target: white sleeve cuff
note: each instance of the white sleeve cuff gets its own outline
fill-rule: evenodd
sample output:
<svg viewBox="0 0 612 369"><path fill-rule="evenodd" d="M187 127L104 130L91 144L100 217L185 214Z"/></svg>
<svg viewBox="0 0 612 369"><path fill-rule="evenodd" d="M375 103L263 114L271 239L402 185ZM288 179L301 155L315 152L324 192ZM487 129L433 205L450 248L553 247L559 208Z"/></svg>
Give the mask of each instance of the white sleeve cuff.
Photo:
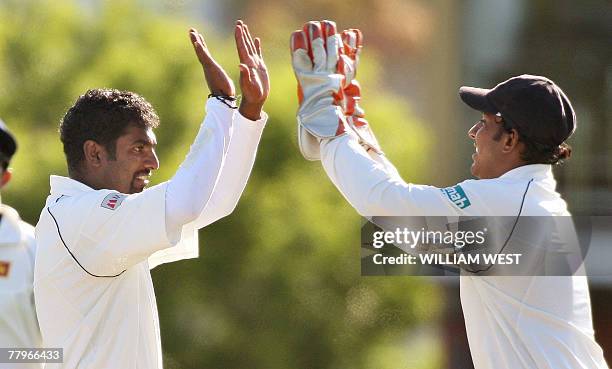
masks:
<svg viewBox="0 0 612 369"><path fill-rule="evenodd" d="M252 120L245 117L239 112L234 116L234 123L236 128L240 128L244 127L248 129L254 129L263 130L266 124L268 119L268 115L263 110L261 113L261 118L257 120Z"/></svg>

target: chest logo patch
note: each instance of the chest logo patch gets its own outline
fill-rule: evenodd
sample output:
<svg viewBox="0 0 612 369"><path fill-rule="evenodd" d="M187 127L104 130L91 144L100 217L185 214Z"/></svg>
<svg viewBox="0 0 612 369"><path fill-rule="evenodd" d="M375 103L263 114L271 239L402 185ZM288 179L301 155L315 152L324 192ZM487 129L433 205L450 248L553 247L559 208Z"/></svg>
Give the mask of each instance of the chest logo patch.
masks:
<svg viewBox="0 0 612 369"><path fill-rule="evenodd" d="M9 262L4 261L0 261L0 277L8 277L11 263Z"/></svg>
<svg viewBox="0 0 612 369"><path fill-rule="evenodd" d="M118 193L114 193L107 195L103 200L100 207L106 208L112 210L116 210L121 204L127 195L122 194Z"/></svg>
<svg viewBox="0 0 612 369"><path fill-rule="evenodd" d="M455 186L446 188L440 190L449 198L449 200L452 202L460 209L464 209L470 206L471 203L464 191L460 185Z"/></svg>

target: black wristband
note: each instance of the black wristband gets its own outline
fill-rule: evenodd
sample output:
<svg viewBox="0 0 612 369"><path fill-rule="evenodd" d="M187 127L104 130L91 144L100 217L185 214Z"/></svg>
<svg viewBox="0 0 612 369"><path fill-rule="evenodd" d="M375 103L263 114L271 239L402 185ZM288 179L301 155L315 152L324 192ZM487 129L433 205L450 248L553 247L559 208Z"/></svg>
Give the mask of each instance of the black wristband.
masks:
<svg viewBox="0 0 612 369"><path fill-rule="evenodd" d="M237 99L237 97L217 94L212 93L208 95L208 98L214 97L215 98L227 106L232 109L236 109L238 108L236 103Z"/></svg>

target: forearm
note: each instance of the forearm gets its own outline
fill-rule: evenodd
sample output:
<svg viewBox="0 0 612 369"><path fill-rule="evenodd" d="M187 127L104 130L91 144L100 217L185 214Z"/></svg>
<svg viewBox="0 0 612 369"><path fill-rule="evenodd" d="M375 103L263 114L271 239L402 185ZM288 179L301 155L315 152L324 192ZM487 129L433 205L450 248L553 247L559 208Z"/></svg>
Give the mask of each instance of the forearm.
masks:
<svg viewBox="0 0 612 369"><path fill-rule="evenodd" d="M207 103L207 114L192 145L188 154L176 173L169 181L166 193L166 228L169 234L175 235L183 225L195 220L205 207L211 197L220 175L226 155L231 135L234 111L212 97Z"/></svg>
<svg viewBox="0 0 612 369"><path fill-rule="evenodd" d="M420 205L423 201L427 202L430 198L438 196L439 190L432 187L409 184L403 181L391 163L383 157L376 154L375 161L371 156L359 143L352 133L332 139L323 140L321 144L321 160L327 175L351 205L363 216L397 216L413 214L424 215Z"/></svg>
<svg viewBox="0 0 612 369"><path fill-rule="evenodd" d="M233 131L225 161L217 184L209 201L195 222L195 227L199 229L217 220L230 214L235 208L245 187L253 167L259 142L268 116L262 112L261 119L256 121L250 120L239 113L234 115Z"/></svg>

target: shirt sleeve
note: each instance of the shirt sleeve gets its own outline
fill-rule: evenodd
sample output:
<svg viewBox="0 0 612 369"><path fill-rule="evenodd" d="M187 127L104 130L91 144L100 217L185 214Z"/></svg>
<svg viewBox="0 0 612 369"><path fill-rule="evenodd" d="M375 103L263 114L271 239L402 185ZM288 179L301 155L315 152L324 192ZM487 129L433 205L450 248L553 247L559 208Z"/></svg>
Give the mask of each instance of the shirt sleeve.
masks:
<svg viewBox="0 0 612 369"><path fill-rule="evenodd" d="M245 187L253 166L257 149L267 118L265 112L260 120L252 121L245 118L237 112L234 116L231 135L222 168L212 194L205 206L195 221L182 225L181 232L178 243L174 247L156 251L148 260L149 267L152 269L161 264L192 258L197 258L199 254L198 235L197 230L219 219L228 215L234 210ZM166 200L180 198L177 203L188 203L192 195L186 192L177 191L166 196ZM170 218L176 217L173 211L181 211L174 206L170 211ZM192 219L192 215L183 215L183 219ZM187 175L177 180L188 180ZM172 235L170 239L177 239L176 235ZM191 173L195 177L198 173ZM192 167L192 171L198 169ZM182 174L190 174L186 172Z"/></svg>
<svg viewBox="0 0 612 369"><path fill-rule="evenodd" d="M196 229L202 228L232 213L235 208L246 185L254 164L257 150L268 116L264 112L261 119L253 121L243 117L240 113L236 113L233 125L233 131L226 158L217 183L210 199L193 224Z"/></svg>
<svg viewBox="0 0 612 369"><path fill-rule="evenodd" d="M193 143L187 156L175 174L169 181L165 199L166 203L166 226L171 239L178 240L183 226L193 221L199 216L211 197L219 178L231 139L234 110L226 106L214 98L210 98L207 103L207 114Z"/></svg>
<svg viewBox="0 0 612 369"><path fill-rule="evenodd" d="M341 193L360 215L368 217L375 216L443 216L464 215L464 209L468 206L469 200L460 185L443 189L431 186L407 183L401 178L393 165L383 156L370 156L351 133L339 137L322 141L321 146L322 164L328 176Z"/></svg>
<svg viewBox="0 0 612 369"><path fill-rule="evenodd" d="M54 223L60 240L71 256L89 275L100 277L116 276L128 268L144 260L156 251L173 246L174 242L169 239L166 231L165 206L165 198L167 182L147 189L140 193L127 195L108 190L92 191L80 196L72 197L62 197L46 209Z"/></svg>
<svg viewBox="0 0 612 369"><path fill-rule="evenodd" d="M197 229L194 228L192 224L183 225L181 232L179 242L172 247L161 249L152 254L148 259L148 265L151 270L162 264L174 262L180 260L191 259L199 257L199 246Z"/></svg>

